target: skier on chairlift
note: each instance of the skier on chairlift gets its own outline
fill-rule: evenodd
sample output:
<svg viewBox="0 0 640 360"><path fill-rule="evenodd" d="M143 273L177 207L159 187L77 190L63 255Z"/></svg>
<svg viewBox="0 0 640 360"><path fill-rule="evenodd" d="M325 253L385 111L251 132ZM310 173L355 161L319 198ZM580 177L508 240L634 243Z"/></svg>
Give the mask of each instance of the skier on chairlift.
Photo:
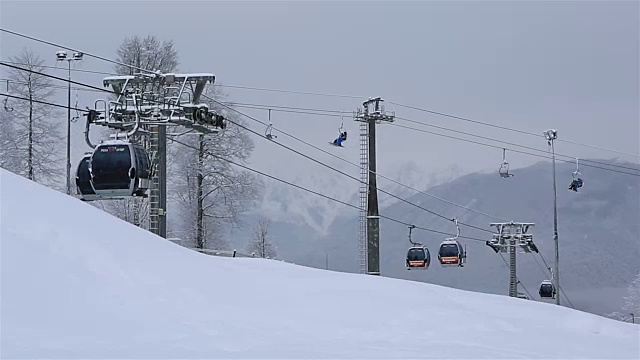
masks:
<svg viewBox="0 0 640 360"><path fill-rule="evenodd" d="M575 192L579 191L577 189L582 187L583 185L583 180L580 178L576 178L578 179L573 179L568 189L573 191Z"/></svg>
<svg viewBox="0 0 640 360"><path fill-rule="evenodd" d="M577 192L579 187L580 189L583 185L583 181L581 177L581 173L579 171L579 161L577 157L576 160L576 169L572 174L573 179L572 180L568 189Z"/></svg>
<svg viewBox="0 0 640 360"><path fill-rule="evenodd" d="M345 129L345 131L340 133L339 137L334 140L333 143L334 145L338 146L342 146L341 144L342 142L347 140L347 132Z"/></svg>

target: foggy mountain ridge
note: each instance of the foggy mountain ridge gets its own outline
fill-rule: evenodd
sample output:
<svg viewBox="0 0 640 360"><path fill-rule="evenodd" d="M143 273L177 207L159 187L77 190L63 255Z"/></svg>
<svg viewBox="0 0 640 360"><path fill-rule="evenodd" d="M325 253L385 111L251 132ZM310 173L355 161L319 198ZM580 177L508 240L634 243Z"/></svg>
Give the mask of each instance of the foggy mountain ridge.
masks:
<svg viewBox="0 0 640 360"><path fill-rule="evenodd" d="M576 307L600 314L615 310L626 286L640 270L640 191L638 177L583 166L580 170L585 185L576 193L567 189L575 169L574 164L556 162L560 255L561 259L560 276L562 286ZM549 266L554 266L552 173L550 162L541 162L531 166L513 170L515 177L503 179L494 171L468 174L430 187L427 191L431 194L505 220L536 223L530 230L541 253ZM381 272L383 276L410 279L475 291L506 294L508 289L508 268L496 253L480 241L461 239L469 252L465 268L441 268L436 256L439 243L447 236L418 230L413 231L413 239L427 245L432 254L432 263L428 271L408 272L403 265L409 244L407 227L381 218L380 233ZM324 236L305 223L293 218L283 221L272 217L272 235L281 259L303 265L324 268L340 271L357 272L358 212L349 208L336 214ZM387 187L389 191L419 205L446 216L490 230L489 223L500 221L449 204L405 188L408 192L401 194ZM455 225L451 222L432 215L409 204L397 202L380 208L381 214L420 226L455 234ZM537 286L550 275L542 273L545 265L539 255L518 254L517 263L519 278L534 299L538 300ZM296 211L303 209L302 204L314 204L301 199L300 190L279 188L280 199L299 199L282 207L297 205ZM490 233L461 226L461 235L489 240ZM232 236L245 242L250 227ZM317 209L307 208L306 213L310 219L321 216ZM353 197L357 200L357 189L352 187ZM615 162L637 167L634 163ZM262 212L267 217L276 213ZM251 214L246 223L252 225Z"/></svg>
<svg viewBox="0 0 640 360"><path fill-rule="evenodd" d="M262 198L254 204L254 208L248 212L249 218L259 213L268 217L274 222L284 222L298 225L303 224L307 226L319 235L325 236L329 235L328 230L336 219L341 216L351 216L358 214L356 210L335 202L272 180L265 180L265 186ZM324 172L320 175L314 174L308 174L294 178L293 183L337 199L357 206L359 202L359 183L341 174L333 172ZM414 161L396 163L389 171L381 174L413 188L426 191L429 187L448 182L460 176L462 170L456 165L430 173L423 167L418 166ZM382 189L403 198L410 196L416 191L378 176L378 188ZM379 204L381 208L395 203L400 200L379 192ZM354 168L355 171L345 171L350 175L359 178L359 170Z"/></svg>

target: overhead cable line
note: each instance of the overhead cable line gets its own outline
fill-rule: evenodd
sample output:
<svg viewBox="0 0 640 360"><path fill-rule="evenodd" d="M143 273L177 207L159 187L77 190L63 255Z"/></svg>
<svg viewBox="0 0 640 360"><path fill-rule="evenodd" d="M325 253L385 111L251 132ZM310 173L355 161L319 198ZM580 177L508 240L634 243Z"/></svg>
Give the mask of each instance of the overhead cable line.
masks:
<svg viewBox="0 0 640 360"><path fill-rule="evenodd" d="M341 114L346 112L338 110L317 109L286 106L255 104L241 103L225 103L231 106L265 110L270 109L276 111L299 113L313 115L342 116ZM475 137L482 139L506 144L540 152L545 152L547 151L532 147L518 144L457 130L431 124L402 117L396 117L396 119L439 129L453 132ZM50 77L58 80L82 85L90 89L74 88L72 89L83 91L116 93L109 90L96 87L47 74L28 69L18 67L3 63L0 63L2 65L18 69L22 71L27 71ZM626 166L601 162L599 161L583 159L583 166L589 167L591 163L631 170L640 172L640 168L634 168ZM574 159L577 157L556 153L556 156ZM49 87L62 89L64 87L51 84ZM540 156L532 153L519 151L521 153L529 155ZM290 109L310 110L314 112L296 111ZM613 170L595 166L590 166L604 170ZM334 115L323 114L317 112L322 112L333 113ZM465 139L454 138L463 141L469 141ZM640 174L631 174L624 172L624 174L635 175L640 175ZM413 130L422 131L417 129L406 127ZM2 81L12 81L9 78ZM436 135L441 134L427 132ZM511 151L518 151L509 149ZM283 134L287 134L281 131ZM497 148L501 147L493 146Z"/></svg>
<svg viewBox="0 0 640 360"><path fill-rule="evenodd" d="M217 87L221 87L241 89L260 91L307 95L328 97L349 98L354 98L358 99L367 98L366 96L362 96L342 94L323 93L291 90L248 86L227 84L220 83L216 83L211 86ZM105 75L114 76L120 75L112 72L95 71L82 69L71 69L71 71ZM59 70L68 70L60 67L42 65L41 67L49 68ZM51 45L51 43L33 38L29 38L32 40L45 43ZM17 65L27 65L23 63L4 61ZM136 68L132 65L118 63L118 65ZM91 56L90 54L84 53L86 55ZM113 63L113 60L108 61ZM63 48L63 46L57 46Z"/></svg>
<svg viewBox="0 0 640 360"><path fill-rule="evenodd" d="M152 71L129 64L122 63L114 60L77 49L71 48L66 46L41 39L19 33L2 28L0 28L0 32L1 31L17 36L25 38L52 46L76 52L80 52L87 56L102 60L108 62L119 65L127 67L151 74L155 74L157 72Z"/></svg>
<svg viewBox="0 0 640 360"><path fill-rule="evenodd" d="M469 211L495 219L502 220L499 218L463 205L458 204L423 191L402 183L398 181L371 170L369 172L397 184L422 194L457 207L459 207ZM312 144L282 130L272 126L272 129L277 131L302 143L313 148L356 167L361 168L358 164L331 153ZM245 116L254 121L266 126L266 123L256 118L243 114ZM235 104L224 105L227 106L234 106ZM209 96L204 96L206 97L212 100Z"/></svg>
<svg viewBox="0 0 640 360"><path fill-rule="evenodd" d="M251 87L247 86L229 85L221 84L217 86L232 88L245 89L263 91L294 94L311 95L328 97L351 98L358 98L356 99L368 98L365 96L361 96L338 94L324 93L310 92L298 91L277 89L265 88Z"/></svg>
<svg viewBox="0 0 640 360"><path fill-rule="evenodd" d="M36 103L62 108L66 109L70 108L67 106L49 102L32 99L27 98L25 97L21 97L4 93L0 93L0 96L4 96L15 99L22 100L29 102L30 101ZM80 109L75 107L71 107L71 109L77 111L82 112L86 112L86 109Z"/></svg>
<svg viewBox="0 0 640 360"><path fill-rule="evenodd" d="M364 183L363 181L344 172L339 170L298 151L280 143L277 144L306 158L344 175L360 183ZM382 189L378 188L379 191L399 200L414 206L422 210L447 220L450 221L454 221L454 219L449 218L436 212L416 204ZM201 95L217 103L234 111L243 116L265 125L265 123L230 106L222 102L220 102L207 95ZM48 74L35 71L36 70L25 69L9 64L0 63L2 65L51 77L58 80L70 82L69 80ZM459 224L479 230L491 233L491 231L480 227L462 222L459 222ZM113 93L113 91L96 87L78 82L71 81L73 83L92 88L98 89L104 92ZM228 120L236 125L262 137L262 135L251 129L241 124ZM308 145L312 146L317 149L323 151L323 150L305 142ZM351 163L355 165L359 167L357 164ZM345 161L346 159L339 158Z"/></svg>
<svg viewBox="0 0 640 360"><path fill-rule="evenodd" d="M307 155L300 152L278 142L277 144L306 158L333 170L357 181L362 184L363 181L344 172L319 161ZM13 65L2 63L0 63L2 65L51 77L58 80L65 81L100 90L109 93L113 93L113 91L102 89L86 84L69 80L48 74L38 72L33 70L25 69ZM450 221L454 220L402 198L387 191L382 189L378 189L379 191L430 213ZM236 112L241 115L264 124L265 123L232 107L216 100L209 96L203 94L203 96L223 106ZM228 119L228 121L234 124L262 137L263 135L241 124L232 121ZM472 225L461 222L459 224L483 231L490 232L492 231L485 229Z"/></svg>
<svg viewBox="0 0 640 360"><path fill-rule="evenodd" d="M317 109L288 106L259 104L239 103L229 103L227 104L235 107L252 109L257 110L271 110L275 112L293 113L322 116L337 117L342 117L342 114L351 114L348 112L339 110ZM396 119L426 126L479 138L535 151L545 153L548 151L532 147L506 141L483 136L441 126L434 125L423 121L419 121L407 118L396 116ZM583 165L589 167L589 163L597 164L611 167L631 170L640 172L640 168L636 168L622 165L614 164L593 160L583 159ZM555 153L558 156L572 159L571 162L575 161L575 156L561 154ZM405 128L430 133L436 135L441 134L428 132L423 130L418 130L404 125ZM539 156L528 152L518 151L520 153L528 155ZM453 139L470 142L466 139L452 137ZM512 151L516 151L509 148L493 146L502 149L506 149ZM596 166L594 167L604 170L614 170ZM403 127L402 125L392 124L395 125Z"/></svg>
<svg viewBox="0 0 640 360"><path fill-rule="evenodd" d="M339 173L352 179L362 184L364 183L363 181L342 171L313 158L299 151L285 145L279 142L273 142L276 144L303 157L319 164ZM377 190L399 200L409 204L429 213L436 216L440 217L449 221L454 221L454 219L447 217L436 212L409 201L405 199L380 188L377 188ZM231 110L243 116L263 124L263 122L234 108L216 100L209 96L202 95L210 100ZM250 128L228 119L226 120L242 128L263 138L263 135ZM459 224L462 225L479 230L491 233L491 231L474 225L468 224L458 221Z"/></svg>
<svg viewBox="0 0 640 360"><path fill-rule="evenodd" d="M258 174L271 179L299 189L341 204L360 211L360 207L346 202L332 197L293 183L276 177L265 173L221 156L209 151L205 150L205 153L215 158L237 166L241 168ZM444 235L454 235L449 233L424 227L420 226L415 226L415 229L419 229L425 231L432 232ZM381 218L407 226L411 225L409 223L389 217L384 215L380 215ZM172 141L192 149L195 150L200 150L197 148L174 138ZM458 237L477 241L486 242L482 239L473 237L460 236Z"/></svg>
<svg viewBox="0 0 640 360"><path fill-rule="evenodd" d="M544 137L544 134L539 134L527 131L510 128L476 120L435 111L399 103L391 101L387 101L387 103L402 107L416 110L432 114L451 118L473 123L509 131L517 133L524 134L537 137ZM640 157L640 154L634 154L592 145L566 140L555 140L559 142L564 142L576 145L598 149L612 152L636 157Z"/></svg>
<svg viewBox="0 0 640 360"><path fill-rule="evenodd" d="M458 140L480 145L500 149L505 149L505 147L501 146L483 143L472 140L439 133L417 128L399 124L395 123L388 124L389 125L421 132L439 136ZM596 168L608 171L624 174L635 176L640 176L640 174L632 173L598 166L589 164L583 164L583 166L588 167ZM519 150L506 148L507 149L513 152L525 154L543 158L548 159L552 157L539 154L536 154ZM575 161L559 159L556 160L559 161L569 163L574 163Z"/></svg>
<svg viewBox="0 0 640 360"><path fill-rule="evenodd" d="M539 137L544 135L497 125L467 118L452 115L423 108L408 105L396 102L388 101L388 103L403 107L460 120L501 129L518 133ZM30 40L73 51L81 52L87 56L96 58L108 62L149 73L155 73L155 72L129 64L123 63L97 55L68 47L48 41L19 33L2 28L0 28L1 31L17 36L25 38ZM369 98L365 96L347 95L287 90L231 85L217 85L233 88L247 89L265 91L310 95L348 98ZM560 139L559 141L581 146L594 148L607 151L628 155L640 158L640 154L634 154L582 143Z"/></svg>
<svg viewBox="0 0 640 360"><path fill-rule="evenodd" d="M113 76L117 76L118 74L110 72L106 72L91 70L82 69L78 69L72 68L71 71L74 72L86 73L104 75ZM36 67L40 67L43 68L63 71L67 72L69 70L66 68L56 66L46 65L39 65ZM14 65L27 66L31 64L26 63L12 62L14 61L4 60L0 60L0 61Z"/></svg>
<svg viewBox="0 0 640 360"><path fill-rule="evenodd" d="M81 87L71 87L71 90L95 93L103 93L105 89L101 90L89 89ZM69 88L63 85L49 84L38 84L38 86L55 89L62 90L66 90ZM24 86L29 85L29 82L23 81L18 81L11 79L4 78L0 78L0 82L7 82ZM49 74L41 73L45 76ZM28 69L24 69L24 71L29 71Z"/></svg>
<svg viewBox="0 0 640 360"><path fill-rule="evenodd" d="M113 91L107 89L101 88L91 85L86 84L68 79L45 73L36 71L31 69L23 68L3 62L0 62L0 65L16 69L20 71L24 71L52 78L58 80L85 87L103 92L115 94Z"/></svg>
<svg viewBox="0 0 640 360"><path fill-rule="evenodd" d="M547 150L543 150L529 146L522 145L515 143L505 141L479 135L449 128L435 125L402 117L396 116L396 119L413 123L435 128L448 131L454 132L483 139L502 143L513 146L519 147L530 150L547 153ZM583 164L586 163L592 163L614 167L637 171L640 171L640 168L635 168L621 165L605 163L593 160L582 159ZM574 156L564 155L559 153L555 153L556 156L570 158L575 160L577 158Z"/></svg>

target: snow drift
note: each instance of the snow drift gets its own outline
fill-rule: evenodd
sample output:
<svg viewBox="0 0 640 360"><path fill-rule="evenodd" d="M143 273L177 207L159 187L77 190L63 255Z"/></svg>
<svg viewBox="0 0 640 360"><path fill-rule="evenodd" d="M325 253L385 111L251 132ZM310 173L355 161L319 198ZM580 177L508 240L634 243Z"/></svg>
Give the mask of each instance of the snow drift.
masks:
<svg viewBox="0 0 640 360"><path fill-rule="evenodd" d="M216 358L407 358L638 358L640 351L640 327L554 305L495 295L475 293L417 282L313 269L271 260L211 257L183 248L109 215L90 205L3 170L0 174L1 201L1 354L3 358Z"/></svg>

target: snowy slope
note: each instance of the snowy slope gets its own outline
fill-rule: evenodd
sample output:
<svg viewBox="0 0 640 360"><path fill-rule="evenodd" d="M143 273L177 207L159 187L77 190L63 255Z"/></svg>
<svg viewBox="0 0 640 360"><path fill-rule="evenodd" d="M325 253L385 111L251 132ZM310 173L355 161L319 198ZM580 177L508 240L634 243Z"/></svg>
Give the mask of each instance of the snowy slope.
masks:
<svg viewBox="0 0 640 360"><path fill-rule="evenodd" d="M640 326L621 322L552 305L499 296L469 292L417 282L325 271L270 260L211 257L188 250L117 219L89 205L2 170L1 175L1 357L6 358L213 358L217 357L234 358L403 358L637 358L640 350Z"/></svg>

